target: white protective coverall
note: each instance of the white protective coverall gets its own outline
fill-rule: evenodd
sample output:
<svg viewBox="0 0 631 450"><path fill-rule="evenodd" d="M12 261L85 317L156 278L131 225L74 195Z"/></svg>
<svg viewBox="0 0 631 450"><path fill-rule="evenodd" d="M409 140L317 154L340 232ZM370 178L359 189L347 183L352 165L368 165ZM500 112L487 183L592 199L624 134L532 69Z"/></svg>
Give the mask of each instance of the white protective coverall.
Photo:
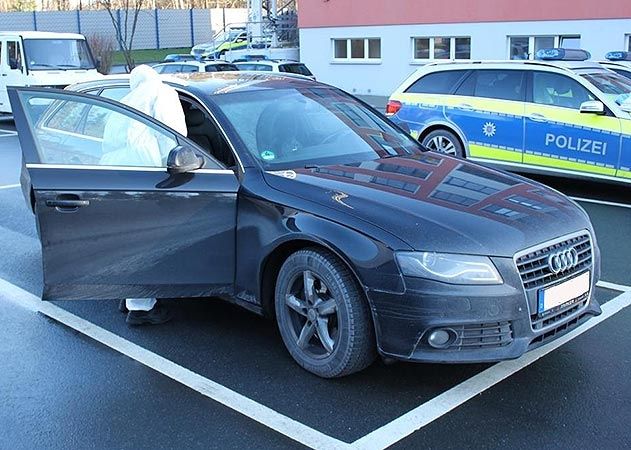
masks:
<svg viewBox="0 0 631 450"><path fill-rule="evenodd" d="M174 146L172 140L161 135L139 121L132 120L120 114L112 114L105 126L102 149L103 153L101 160L101 165L123 165L132 166L165 167L167 154ZM130 91L120 102L155 118L186 137L187 133L184 113L177 92L171 87L162 82L157 72L149 66L141 65L132 70L130 74ZM145 298L137 299L131 298L126 300L127 309L131 311L148 311L156 305L156 298Z"/></svg>

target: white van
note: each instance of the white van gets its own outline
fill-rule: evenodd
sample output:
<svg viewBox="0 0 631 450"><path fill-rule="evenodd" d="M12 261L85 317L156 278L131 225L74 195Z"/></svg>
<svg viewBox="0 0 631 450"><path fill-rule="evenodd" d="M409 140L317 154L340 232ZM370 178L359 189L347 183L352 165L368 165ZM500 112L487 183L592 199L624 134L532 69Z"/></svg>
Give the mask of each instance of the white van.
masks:
<svg viewBox="0 0 631 450"><path fill-rule="evenodd" d="M7 92L7 86L45 86L63 88L67 85L102 77L96 70L97 66L84 36L79 34L25 31L25 32L0 32L0 113L10 113L11 109Z"/></svg>

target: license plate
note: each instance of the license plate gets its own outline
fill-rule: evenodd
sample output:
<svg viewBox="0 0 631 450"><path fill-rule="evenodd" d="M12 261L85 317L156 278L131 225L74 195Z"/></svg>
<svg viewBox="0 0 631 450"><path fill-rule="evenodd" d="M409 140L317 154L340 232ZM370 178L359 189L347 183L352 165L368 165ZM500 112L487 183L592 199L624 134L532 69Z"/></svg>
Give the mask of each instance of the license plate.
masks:
<svg viewBox="0 0 631 450"><path fill-rule="evenodd" d="M556 308L581 298L584 294L588 293L590 288L590 272L584 272L584 273L571 279L546 289L542 289L538 291L538 313L541 314L547 313Z"/></svg>

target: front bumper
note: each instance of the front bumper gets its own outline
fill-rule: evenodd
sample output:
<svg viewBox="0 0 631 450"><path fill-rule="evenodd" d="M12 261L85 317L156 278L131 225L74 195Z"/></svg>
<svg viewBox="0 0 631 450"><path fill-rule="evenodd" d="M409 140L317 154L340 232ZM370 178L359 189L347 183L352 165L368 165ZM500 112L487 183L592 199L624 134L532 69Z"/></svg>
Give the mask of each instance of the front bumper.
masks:
<svg viewBox="0 0 631 450"><path fill-rule="evenodd" d="M560 336L591 317L600 314L600 307L594 296L594 287L600 276L597 251L594 251L594 265L589 268L591 275L590 292L575 303L556 312L542 326L536 315L536 292L527 292L511 258L494 258L493 261L504 279L504 284L496 286L457 286L421 279L405 278L405 292L399 293L368 291L376 327L379 351L383 356L407 361L441 363L470 363L491 362L517 358L526 352ZM433 348L428 341L428 336L434 329L448 329L455 338L445 348Z"/></svg>

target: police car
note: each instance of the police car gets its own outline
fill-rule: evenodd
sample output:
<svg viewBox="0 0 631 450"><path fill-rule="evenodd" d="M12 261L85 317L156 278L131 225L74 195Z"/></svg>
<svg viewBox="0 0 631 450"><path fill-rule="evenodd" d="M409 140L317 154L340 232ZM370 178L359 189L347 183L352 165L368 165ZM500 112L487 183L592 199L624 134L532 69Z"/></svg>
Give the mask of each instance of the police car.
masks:
<svg viewBox="0 0 631 450"><path fill-rule="evenodd" d="M631 79L631 52L619 51L614 51L606 54L606 60L600 62L603 66L627 78Z"/></svg>
<svg viewBox="0 0 631 450"><path fill-rule="evenodd" d="M547 49L538 52L538 60L493 62L481 61L434 63L425 66L414 73L393 93L386 107L386 114L409 130L411 134L430 149L517 171L547 172L631 183L631 99L631 81L589 60L589 53L581 50Z"/></svg>

